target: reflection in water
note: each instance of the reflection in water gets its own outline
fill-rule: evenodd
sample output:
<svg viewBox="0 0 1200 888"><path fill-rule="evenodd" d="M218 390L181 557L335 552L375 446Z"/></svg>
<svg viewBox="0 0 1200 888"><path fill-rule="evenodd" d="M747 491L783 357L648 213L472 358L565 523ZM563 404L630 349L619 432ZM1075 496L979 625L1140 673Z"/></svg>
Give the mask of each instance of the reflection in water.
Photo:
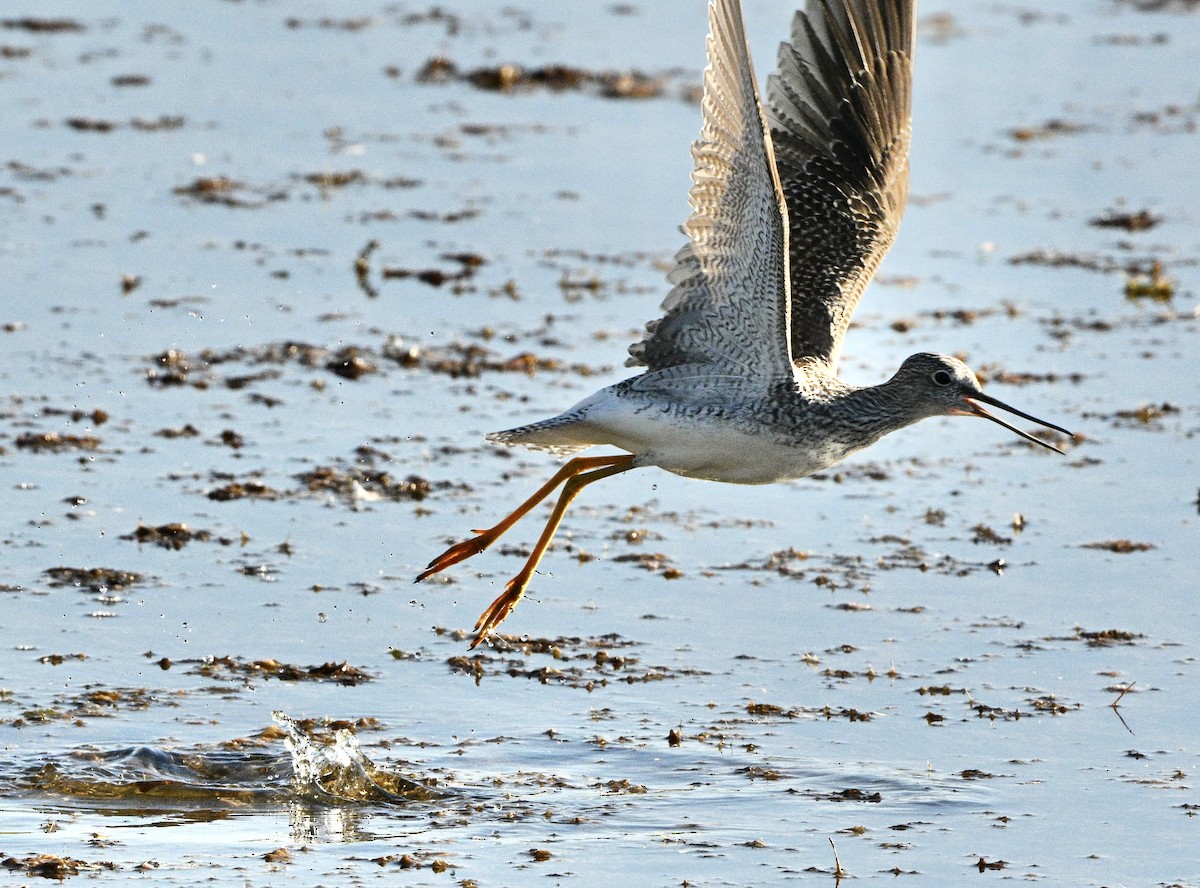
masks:
<svg viewBox="0 0 1200 888"><path fill-rule="evenodd" d="M375 833L365 828L365 824L371 819L374 811L346 805L318 806L311 803L297 800L289 805L290 839L293 844L301 847L330 842L350 843L372 841L378 837Z"/></svg>

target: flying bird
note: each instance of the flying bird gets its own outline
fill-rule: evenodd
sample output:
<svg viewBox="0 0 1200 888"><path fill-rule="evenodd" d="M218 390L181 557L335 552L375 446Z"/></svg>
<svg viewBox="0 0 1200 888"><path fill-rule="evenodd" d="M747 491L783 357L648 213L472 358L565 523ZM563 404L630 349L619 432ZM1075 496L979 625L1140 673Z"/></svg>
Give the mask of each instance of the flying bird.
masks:
<svg viewBox="0 0 1200 888"><path fill-rule="evenodd" d="M764 484L801 478L831 466L892 432L931 416L983 416L1035 444L1063 452L987 410L988 405L1073 438L1066 429L1018 410L983 392L973 371L955 357L924 352L908 357L890 379L875 386L853 387L836 376L842 342L858 301L896 235L907 195L915 0L811 0L797 13L762 102L753 75L739 0L710 0L701 136L692 149L691 216L682 228L688 238L667 278L673 286L642 340L630 346L627 366L644 365L645 371L593 394L556 417L489 435L487 440L568 455L595 445L611 445L623 454L574 457L506 518L443 552L416 578L417 582L483 551L561 485L563 489L526 563L479 618L472 647L490 635L519 602L570 504L585 486L635 468L655 466L681 476L737 484Z"/></svg>

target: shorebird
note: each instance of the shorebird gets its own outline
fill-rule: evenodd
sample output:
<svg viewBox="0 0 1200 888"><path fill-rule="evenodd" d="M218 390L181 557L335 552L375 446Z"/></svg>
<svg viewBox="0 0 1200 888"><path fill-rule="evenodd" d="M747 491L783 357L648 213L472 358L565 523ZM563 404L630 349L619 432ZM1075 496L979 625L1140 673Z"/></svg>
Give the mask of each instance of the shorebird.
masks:
<svg viewBox="0 0 1200 888"><path fill-rule="evenodd" d="M502 521L447 549L416 578L417 582L483 551L561 485L562 491L526 563L479 618L471 648L489 636L519 602L572 500L588 485L634 468L656 466L681 476L738 484L765 484L809 476L915 422L934 416L961 415L987 418L1033 443L1064 452L988 411L985 404L1072 437L1066 429L1013 408L982 391L974 373L956 357L926 353L909 356L890 380L874 386L854 387L836 377L842 340L861 295L895 237L907 195L915 0L811 0L796 14L761 103L748 51L739 0L710 0L701 138L693 146L692 214L683 227L689 241L676 255L662 317L647 324L645 338L629 347L628 366L644 365L644 372L595 393L556 417L487 436L492 443L523 445L565 456L594 445L614 445L622 454L573 458Z"/></svg>

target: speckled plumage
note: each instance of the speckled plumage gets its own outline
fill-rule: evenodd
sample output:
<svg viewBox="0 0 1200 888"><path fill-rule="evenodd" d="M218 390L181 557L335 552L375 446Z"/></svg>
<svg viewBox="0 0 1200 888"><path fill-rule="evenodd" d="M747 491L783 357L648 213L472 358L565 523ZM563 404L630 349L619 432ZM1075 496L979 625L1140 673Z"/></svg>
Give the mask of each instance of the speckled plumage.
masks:
<svg viewBox="0 0 1200 888"><path fill-rule="evenodd" d="M483 550L561 484L564 490L527 563L478 621L475 645L500 623L520 599L571 500L586 484L633 468L653 465L683 476L741 484L760 484L804 477L872 444L884 435L930 416L963 414L987 417L1035 443L1057 450L986 411L984 402L1066 434L1065 429L1024 414L982 393L973 373L955 357L922 353L909 357L890 380L877 386L852 387L835 376L842 342L858 300L895 237L907 193L915 0L810 0L793 20L790 41L782 44L763 108L750 64L739 0L710 0L702 134L692 149L695 165L685 246L677 253L661 318L648 324L645 337L630 347L629 365L645 365L644 373L603 389L556 417L487 436L489 440L570 454L594 445L613 445L625 455L575 458L499 524L449 549L418 576L418 581Z"/></svg>
<svg viewBox="0 0 1200 888"><path fill-rule="evenodd" d="M646 372L595 394L556 418L488 436L494 442L542 448L565 455L595 444L610 444L635 454L635 465L654 465L686 476L738 483L766 483L809 475L874 442L891 427L846 441L858 396L835 376L842 339L860 295L895 236L906 196L913 39L913 2L815 0L795 16L790 41L779 47L779 70L769 79L765 114L756 88L738 0L714 0L711 6L701 137L693 147L692 215L683 227L690 240L676 255L662 317L648 324L646 337L630 347L629 365L645 364ZM707 452L719 449L697 437L723 439L724 464Z"/></svg>
<svg viewBox="0 0 1200 888"><path fill-rule="evenodd" d="M812 358L835 372L842 339L859 298L896 235L908 191L914 0L814 0L794 18L790 42L780 44L777 72L769 78L765 119L758 97L738 2L719 0L710 6L709 68L706 72L703 133L691 152L697 161L690 198L694 213L683 228L691 240L679 253L669 279L675 286L663 304L664 317L648 325L648 337L631 347L629 365L644 364L653 370L685 363L716 363L780 372L795 359Z"/></svg>

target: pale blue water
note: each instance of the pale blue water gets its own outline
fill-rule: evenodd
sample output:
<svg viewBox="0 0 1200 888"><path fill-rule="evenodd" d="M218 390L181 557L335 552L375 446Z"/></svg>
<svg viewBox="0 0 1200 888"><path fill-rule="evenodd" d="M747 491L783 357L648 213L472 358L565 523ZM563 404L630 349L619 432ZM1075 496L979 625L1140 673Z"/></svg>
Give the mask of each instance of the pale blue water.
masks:
<svg viewBox="0 0 1200 888"><path fill-rule="evenodd" d="M831 879L835 858L856 881L944 884L1009 877L1061 885L1198 885L1197 476L1197 85L1200 17L1177 6L1140 13L1133 3L922 4L917 67L911 204L900 235L848 338L844 374L857 383L881 381L912 351L962 352L1000 398L1083 433L1066 458L1024 446L991 424L935 420L890 437L833 476L759 490L698 483L647 470L606 481L583 496L506 631L560 641L561 654L486 651L481 682L461 671L465 630L520 562L500 547L419 587L410 578L449 541L500 516L555 469L546 456L493 450L481 434L551 414L623 373L624 350L664 296L663 266L678 245L699 108L680 94L699 81L705 25L701 3L528 5L441 3L458 22L407 20L425 6L260 4L17 4L4 15L73 18L83 31L0 30L0 96L9 122L0 187L2 450L0 725L0 852L20 859L47 852L101 865L92 879L215 884L389 884L760 885ZM445 798L401 804L321 800L287 786L289 757L272 725L271 711L356 722L364 754L389 773L436 781ZM665 73L665 97L621 102L582 92L503 94L415 80L435 53L467 69L509 61ZM457 345L484 346L498 363L525 352L590 369L452 376L388 356ZM1116 264L1160 260L1176 291L1169 302L1127 301L1123 274L1010 262L1040 249ZM432 483L422 501L309 488L300 473L358 468ZM788 24L789 4L747 0L746 15L760 75ZM346 661L371 677L361 684L280 680L245 664L270 659L303 667ZM45 571L60 566L138 571L145 580L120 591L54 586ZM384 267L455 272L464 251L486 260L460 289L381 277ZM213 536L175 551L122 539L138 527L184 522ZM1147 209L1163 220L1143 233L1088 226L1108 210ZM174 191L222 175L245 206L200 203ZM30 451L23 434L96 435L96 450ZM342 347L357 346L378 371L347 380L324 366ZM185 353L187 385L148 384L167 349ZM213 501L209 491L257 479L280 498ZM1021 141L1011 134L1055 119L1080 131ZM262 351L291 341L328 350L266 361ZM354 261L370 240L371 297L355 282ZM661 553L680 579L618 558ZM353 171L361 181L325 189L304 177ZM1123 539L1153 547L1123 555L1085 545ZM1001 382L999 371L1054 375L1021 387ZM180 127L146 132L131 123L181 115ZM204 670L204 658L229 656L246 671ZM73 130L69 118L114 123L111 132ZM527 547L538 532L533 520L505 542ZM1150 404L1164 411L1146 423L1121 415ZM1089 646L1087 634L1109 630L1117 643ZM112 77L134 74L149 85L115 86ZM192 424L195 438L156 435ZM289 864L261 859L284 846Z"/></svg>

